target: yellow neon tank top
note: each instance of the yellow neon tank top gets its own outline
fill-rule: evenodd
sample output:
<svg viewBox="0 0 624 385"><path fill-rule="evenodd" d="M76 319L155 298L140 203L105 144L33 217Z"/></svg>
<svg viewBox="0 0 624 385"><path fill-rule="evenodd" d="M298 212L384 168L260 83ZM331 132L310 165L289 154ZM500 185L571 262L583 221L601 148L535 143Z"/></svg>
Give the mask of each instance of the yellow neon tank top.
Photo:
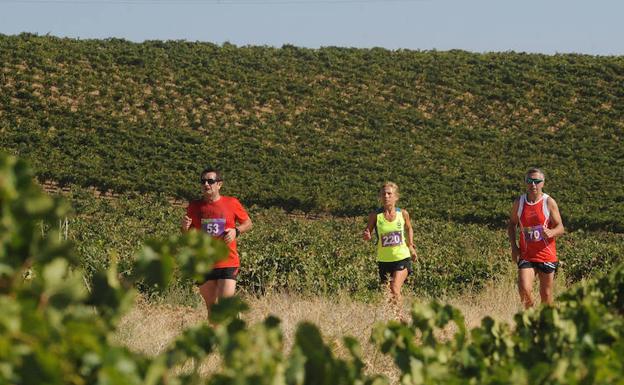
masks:
<svg viewBox="0 0 624 385"><path fill-rule="evenodd" d="M388 221L384 216L383 209L378 210L376 223L377 241L377 261L382 262L393 262L402 260L410 257L410 252L406 244L404 227L405 223L400 208L396 208L396 215L394 221Z"/></svg>

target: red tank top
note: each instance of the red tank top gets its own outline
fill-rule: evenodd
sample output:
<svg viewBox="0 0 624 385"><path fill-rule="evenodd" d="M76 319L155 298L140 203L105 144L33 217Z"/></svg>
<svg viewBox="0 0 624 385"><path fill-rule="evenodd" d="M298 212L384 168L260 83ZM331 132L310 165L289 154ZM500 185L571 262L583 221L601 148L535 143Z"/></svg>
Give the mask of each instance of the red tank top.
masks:
<svg viewBox="0 0 624 385"><path fill-rule="evenodd" d="M520 197L518 209L518 215L520 227L520 244L521 258L531 262L557 262L556 243L554 238L547 239L543 232L543 228L549 228L550 224L550 214L547 203L549 198L548 194L543 194L541 198L537 202L533 203L528 202L525 194Z"/></svg>

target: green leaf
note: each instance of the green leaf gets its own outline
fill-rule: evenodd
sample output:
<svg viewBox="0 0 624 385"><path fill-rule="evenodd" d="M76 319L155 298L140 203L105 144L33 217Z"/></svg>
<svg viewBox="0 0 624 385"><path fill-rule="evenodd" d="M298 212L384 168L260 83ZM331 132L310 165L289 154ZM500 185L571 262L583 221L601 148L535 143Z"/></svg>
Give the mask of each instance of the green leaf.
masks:
<svg viewBox="0 0 624 385"><path fill-rule="evenodd" d="M226 324L239 317L239 314L248 310L249 308L247 304L241 299L235 296L235 297L220 298L218 303L214 304L211 308L209 319L213 324Z"/></svg>

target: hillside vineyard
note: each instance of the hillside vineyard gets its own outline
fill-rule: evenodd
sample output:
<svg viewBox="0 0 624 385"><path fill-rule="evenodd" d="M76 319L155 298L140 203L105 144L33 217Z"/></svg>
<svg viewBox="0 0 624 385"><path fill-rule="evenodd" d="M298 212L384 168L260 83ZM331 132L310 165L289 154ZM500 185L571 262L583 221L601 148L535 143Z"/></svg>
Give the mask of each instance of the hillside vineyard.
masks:
<svg viewBox="0 0 624 385"><path fill-rule="evenodd" d="M0 37L0 146L28 160L41 180L113 191L161 192L174 199L187 199L197 194L196 174L209 163L232 177L228 185L245 204L343 216L363 215L375 200L375 186L384 180L394 180L403 188L404 204L417 217L431 217L462 223L483 223L498 227L505 223L512 200L522 189L522 173L531 165L547 169L548 187L561 205L564 222L569 229L597 229L620 232L624 229L624 159L621 142L624 123L624 58L577 55L537 55L511 52L479 54L457 51L449 52L337 48L306 49L289 46L279 48L222 46L206 43L148 41L140 44L117 39L76 40L26 34Z"/></svg>

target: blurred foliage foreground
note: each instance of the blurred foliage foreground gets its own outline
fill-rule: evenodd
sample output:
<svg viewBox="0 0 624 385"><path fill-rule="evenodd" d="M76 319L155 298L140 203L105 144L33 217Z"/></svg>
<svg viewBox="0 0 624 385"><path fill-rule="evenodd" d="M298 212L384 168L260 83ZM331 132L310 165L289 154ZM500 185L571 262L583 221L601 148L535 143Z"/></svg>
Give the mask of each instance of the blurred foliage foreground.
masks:
<svg viewBox="0 0 624 385"><path fill-rule="evenodd" d="M107 270L94 271L88 286L71 245L52 228L66 214L67 208L62 201L43 194L33 181L31 173L22 161L0 154L0 338L0 384L384 384L390 383L384 376L367 373L361 357L358 342L346 336L343 340L348 352L347 358L337 358L323 340L316 326L305 323L298 326L292 350L286 355L279 320L272 317L257 325L249 326L235 316L247 306L236 298L221 302L211 317L217 327L201 324L187 330L167 349L156 357L145 357L111 343L118 320L133 303L136 292L133 284L139 281L164 290L170 283L175 268L183 278L193 280L210 269L212 264L225 251L219 244L195 231L160 241L148 241L135 257L132 275L120 280L114 262ZM436 303L413 306L410 324L391 321L375 328L371 340L381 351L392 356L401 373L401 384L608 384L622 384L624 368L624 266L620 265L608 275L579 285L558 299L557 307L545 307L515 315L515 325L502 324L486 316L481 326L468 331L459 310ZM214 351L222 356L221 370L207 378L200 377L198 370L201 360ZM454 337L443 340L437 337L438 331L451 323L457 324Z"/></svg>

